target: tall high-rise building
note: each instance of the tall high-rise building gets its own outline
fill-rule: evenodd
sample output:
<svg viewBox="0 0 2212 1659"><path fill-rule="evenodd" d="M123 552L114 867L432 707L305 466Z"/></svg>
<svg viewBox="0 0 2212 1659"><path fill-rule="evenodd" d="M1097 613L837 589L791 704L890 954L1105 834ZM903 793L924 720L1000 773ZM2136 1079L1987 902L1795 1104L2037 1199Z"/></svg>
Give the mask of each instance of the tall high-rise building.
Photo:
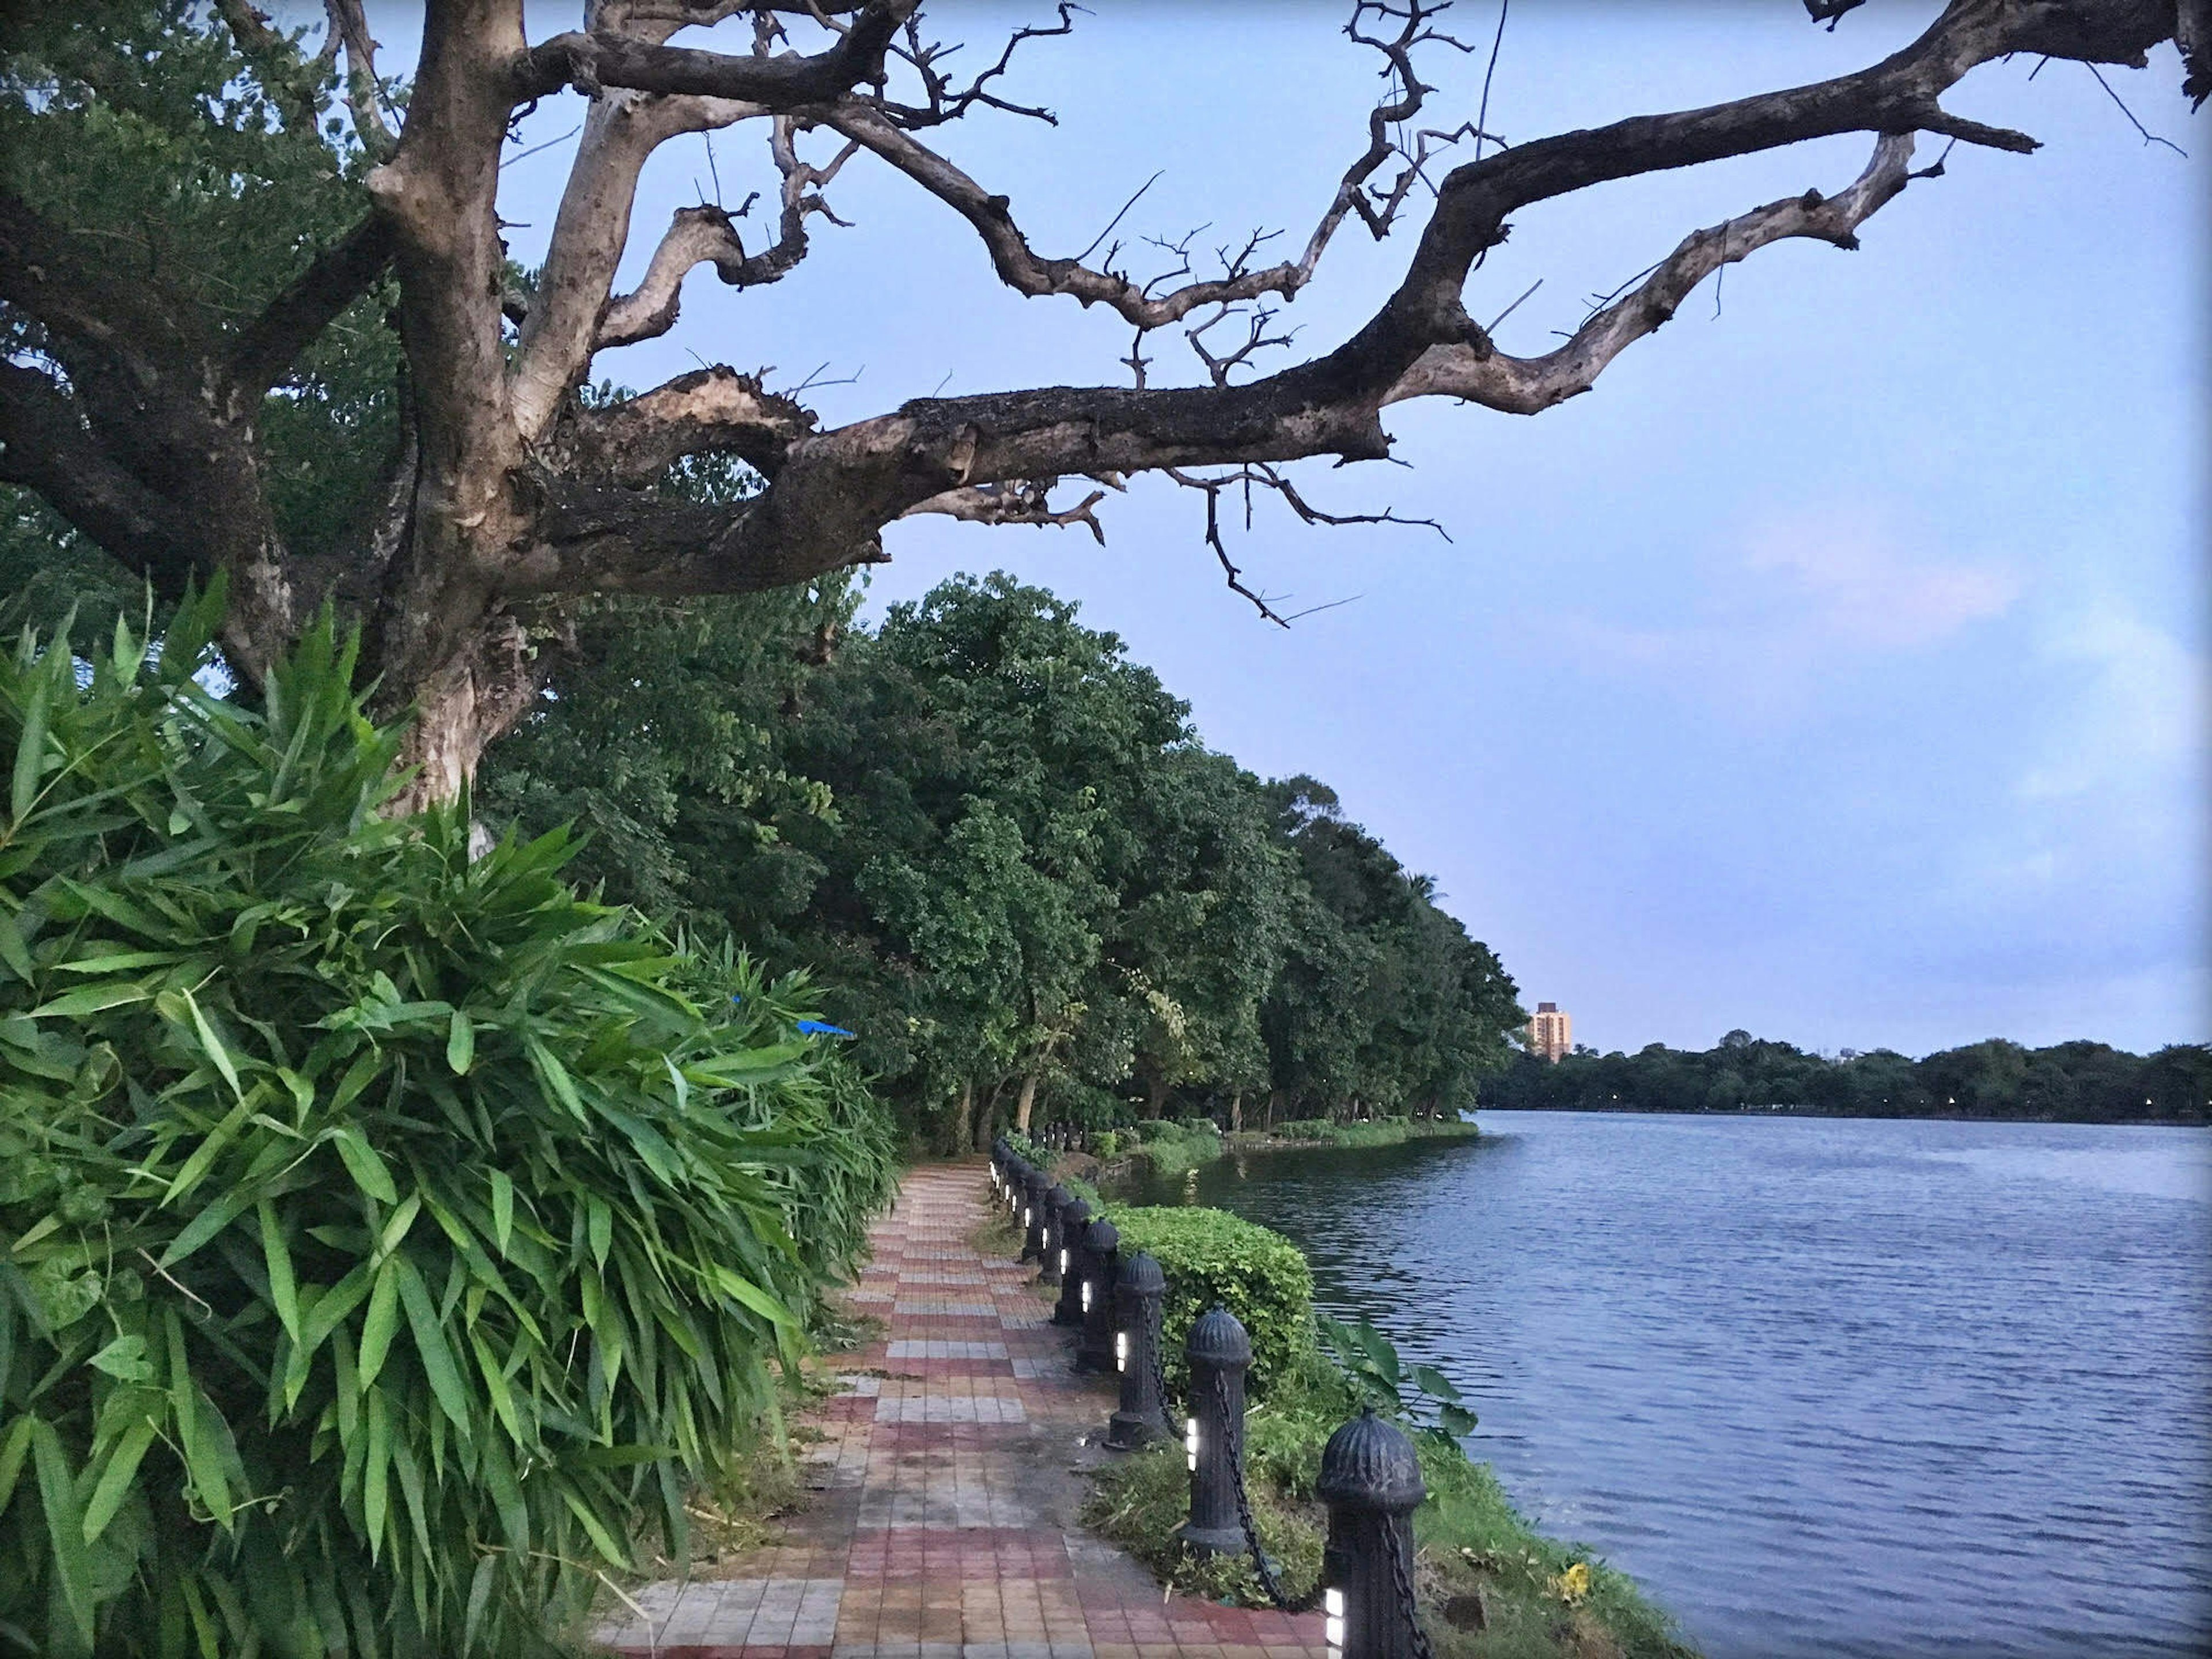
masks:
<svg viewBox="0 0 2212 1659"><path fill-rule="evenodd" d="M1554 1063L1572 1048L1571 1017L1549 1000L1539 1003L1537 1012L1529 1022L1529 1050Z"/></svg>

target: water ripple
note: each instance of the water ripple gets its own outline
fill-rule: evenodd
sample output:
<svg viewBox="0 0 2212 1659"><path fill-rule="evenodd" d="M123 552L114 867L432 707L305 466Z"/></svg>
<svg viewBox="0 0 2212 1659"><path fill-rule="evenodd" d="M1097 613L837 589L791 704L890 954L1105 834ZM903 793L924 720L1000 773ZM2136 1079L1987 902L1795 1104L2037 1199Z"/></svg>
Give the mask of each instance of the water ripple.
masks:
<svg viewBox="0 0 2212 1659"><path fill-rule="evenodd" d="M1309 1250L1325 1308L1375 1316L1407 1354L1452 1375L1482 1417L1473 1449L1493 1463L1524 1510L1644 1580L1714 1659L2148 1658L2212 1652L2212 1134L2176 1129L1486 1113L1482 1143L1247 1158L1207 1169L1196 1196L1280 1228Z"/></svg>

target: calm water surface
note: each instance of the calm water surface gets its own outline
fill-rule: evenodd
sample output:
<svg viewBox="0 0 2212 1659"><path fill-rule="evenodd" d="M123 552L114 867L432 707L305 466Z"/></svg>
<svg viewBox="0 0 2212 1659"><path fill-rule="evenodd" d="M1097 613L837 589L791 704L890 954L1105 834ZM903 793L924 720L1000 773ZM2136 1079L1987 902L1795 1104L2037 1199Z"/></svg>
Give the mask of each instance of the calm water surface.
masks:
<svg viewBox="0 0 2212 1659"><path fill-rule="evenodd" d="M1410 1357L1437 1363L1468 1394L1483 1422L1471 1444L1546 1531L1584 1541L1645 1584L1711 1656L2142 1656L2212 1652L2212 1133L2171 1128L1485 1112L1480 1143L1255 1156L1212 1166L1153 1196L1219 1205L1279 1229L1305 1247L1331 1311L1369 1314Z"/></svg>

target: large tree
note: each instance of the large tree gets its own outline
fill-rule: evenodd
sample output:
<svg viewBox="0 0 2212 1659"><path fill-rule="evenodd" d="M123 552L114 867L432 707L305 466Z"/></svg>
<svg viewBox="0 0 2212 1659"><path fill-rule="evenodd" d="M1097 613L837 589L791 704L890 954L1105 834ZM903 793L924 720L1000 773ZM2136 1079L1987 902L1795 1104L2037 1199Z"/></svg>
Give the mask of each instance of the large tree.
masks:
<svg viewBox="0 0 2212 1659"><path fill-rule="evenodd" d="M1425 55L1458 46L1436 24L1443 0L1354 0L1349 33L1382 60L1392 85L1296 258L1267 264L1249 247L1216 276L1153 282L1032 248L1014 203L933 148L932 131L981 107L1015 112L1013 48L1073 23L1019 31L971 82L957 78L909 0L586 0L579 29L532 41L520 0L428 0L410 85L380 81L362 0L328 0L328 27L289 32L242 0L120 0L107 8L27 8L9 46L0 133L0 480L33 490L70 528L169 592L223 574L231 589L228 660L251 683L328 597L362 618L381 698L416 705L417 797L450 793L531 703L573 597L605 592L680 597L766 590L880 557L884 528L917 512L997 524L1090 523L1102 489L1151 469L1207 491L1271 488L1309 514L1279 466L1305 458L1387 459L1386 408L1436 397L1531 416L1578 393L1719 266L1791 236L1852 246L1857 228L1911 180L1917 133L2026 152L2033 140L1947 112L1941 98L1976 66L2017 52L2139 67L2162 40L2180 46L2193 97L2212 88L2212 0L1954 0L1913 43L1863 70L1814 83L1494 149L1460 109L1431 109ZM920 400L827 430L803 404L720 362L633 395L592 391L599 355L672 329L685 276L703 264L738 288L781 281L800 263L838 168L861 155L936 198L981 240L1000 278L1022 295L1108 308L1135 330L1132 385L1036 387ZM1462 303L1469 273L1528 206L1626 178L1856 132L1873 141L1864 172L1833 195L1811 190L1690 234L1641 279L1543 356L1501 353ZM731 215L712 205L678 212L634 292L613 292L645 161L674 137L744 125L765 133L781 177L774 240L747 246ZM1259 303L1294 300L1348 225L1379 238L1427 204L1400 280L1350 337L1280 372L1255 374ZM501 240L497 196L502 149L521 112L572 89L589 101L544 265L516 270ZM1200 349L1194 385L1147 382L1146 336L1180 323ZM750 15L749 51L687 45L681 32ZM695 487L702 457L741 460L750 487L715 493ZM1859 0L1805 0L1832 25Z"/></svg>

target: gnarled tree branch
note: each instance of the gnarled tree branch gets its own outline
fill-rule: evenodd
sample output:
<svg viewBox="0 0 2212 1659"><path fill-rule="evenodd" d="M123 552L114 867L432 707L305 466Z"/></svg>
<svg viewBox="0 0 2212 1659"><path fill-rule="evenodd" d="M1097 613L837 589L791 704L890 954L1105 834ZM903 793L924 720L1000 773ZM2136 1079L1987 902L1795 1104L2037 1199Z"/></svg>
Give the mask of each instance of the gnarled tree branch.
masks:
<svg viewBox="0 0 2212 1659"><path fill-rule="evenodd" d="M228 393L234 414L243 414L284 376L293 362L348 306L368 290L389 264L393 246L392 229L380 216L372 214L336 245L323 252L242 331L228 353Z"/></svg>
<svg viewBox="0 0 2212 1659"><path fill-rule="evenodd" d="M191 502L150 487L125 467L88 432L75 404L46 374L22 365L0 361L0 480L34 489L78 529L149 580L167 598L181 594L188 580L206 577L212 567Z"/></svg>
<svg viewBox="0 0 2212 1659"><path fill-rule="evenodd" d="M1689 293L1704 277L1771 243L1790 238L1809 238L1856 250L1858 226L1906 187L1914 144L1911 134L1884 136L1861 176L1842 193L1825 198L1816 191L1766 204L1717 226L1692 233L1632 291L1591 315L1562 347L1538 357L1522 358L1462 344L1431 347L1385 394L1385 404L1425 396L1456 396L1506 413L1534 414L1589 389L1603 369L1626 347L1668 322Z"/></svg>
<svg viewBox="0 0 2212 1659"><path fill-rule="evenodd" d="M526 50L514 62L510 83L512 101L520 104L570 86L593 96L609 88L718 98L789 110L842 97L856 85L882 82L887 47L919 0L868 0L832 47L815 55L742 56L666 46L615 32L566 33Z"/></svg>
<svg viewBox="0 0 2212 1659"><path fill-rule="evenodd" d="M747 255L731 214L714 204L678 210L637 289L609 301L602 313L593 349L605 350L665 334L677 321L684 279L698 264L712 264L723 284L741 288L777 282L798 265L808 250L805 218L816 213L836 219L817 191L830 183L859 147L850 143L824 167L816 168L798 159L792 118L778 116L771 126L770 149L781 179L778 239L757 254Z"/></svg>

